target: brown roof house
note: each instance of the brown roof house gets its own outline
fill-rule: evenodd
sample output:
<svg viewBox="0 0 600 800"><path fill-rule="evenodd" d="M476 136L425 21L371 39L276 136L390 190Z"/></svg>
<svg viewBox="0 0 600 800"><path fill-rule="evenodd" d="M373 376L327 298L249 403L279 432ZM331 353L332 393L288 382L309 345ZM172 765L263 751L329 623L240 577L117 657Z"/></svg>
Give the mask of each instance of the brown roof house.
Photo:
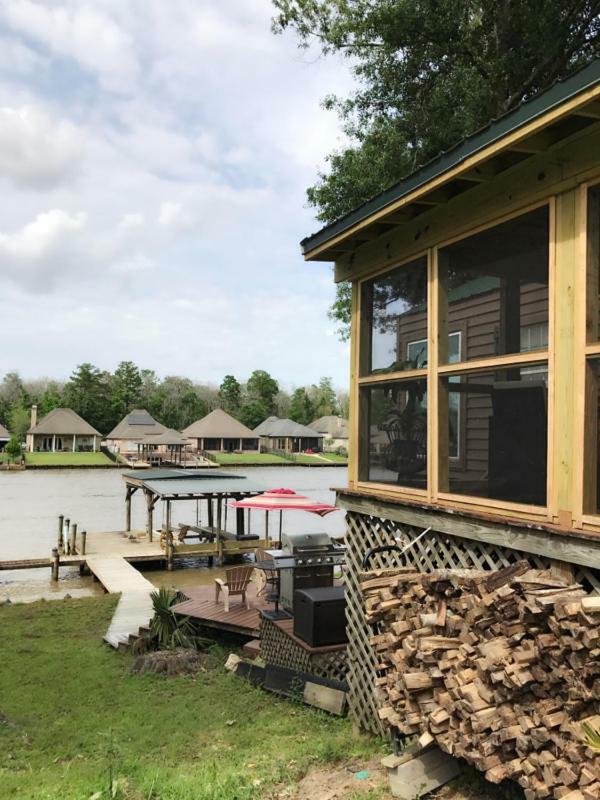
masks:
<svg viewBox="0 0 600 800"><path fill-rule="evenodd" d="M0 423L0 452L4 450L5 446L10 439L10 434L8 430Z"/></svg>
<svg viewBox="0 0 600 800"><path fill-rule="evenodd" d="M215 409L203 418L193 423L182 432L198 451L205 450L211 452L258 451L259 441L257 435L243 424L221 409Z"/></svg>
<svg viewBox="0 0 600 800"><path fill-rule="evenodd" d="M298 453L310 449L317 452L322 451L323 434L316 431L312 428L300 424L289 419L283 419L273 416L266 419L254 429L254 434L260 437L260 450L275 451L284 451L290 453Z"/></svg>
<svg viewBox="0 0 600 800"><path fill-rule="evenodd" d="M31 411L31 426L26 435L26 449L30 452L40 451L45 452L95 452L99 450L102 437L100 433L74 411L68 408L58 408L51 411L38 423L37 418L37 406L33 405Z"/></svg>
<svg viewBox="0 0 600 800"><path fill-rule="evenodd" d="M167 428L156 420L144 409L135 409L128 413L105 438L106 443L110 450L121 453L137 452L139 443L143 441L146 445L152 443L152 438L168 432Z"/></svg>
<svg viewBox="0 0 600 800"><path fill-rule="evenodd" d="M333 415L328 415L318 418L307 426L324 435L324 439L323 444L324 450L334 451L338 448L342 447L347 449L349 437L349 421L341 417Z"/></svg>

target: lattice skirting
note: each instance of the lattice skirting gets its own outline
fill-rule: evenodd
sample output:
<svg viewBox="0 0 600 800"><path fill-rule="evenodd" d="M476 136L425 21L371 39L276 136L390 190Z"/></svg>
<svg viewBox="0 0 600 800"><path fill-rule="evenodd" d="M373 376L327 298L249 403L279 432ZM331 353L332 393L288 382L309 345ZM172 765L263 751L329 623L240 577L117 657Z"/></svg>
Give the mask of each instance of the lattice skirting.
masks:
<svg viewBox="0 0 600 800"><path fill-rule="evenodd" d="M342 682L346 680L347 667L346 648L329 652L313 654L307 651L271 621L262 618L260 632L261 656L266 663L314 675L321 678L334 680Z"/></svg>
<svg viewBox="0 0 600 800"><path fill-rule="evenodd" d="M364 610L359 585L363 556L370 548L386 544L396 544L399 537L405 545L418 537L422 530L411 525L356 512L347 512L347 565L346 576L347 598L348 661L349 707L351 718L362 729L384 736L384 731L377 714L376 691L375 684L377 659L369 643L371 631L364 621ZM402 566L412 566L423 572L446 568L498 569L522 559L528 560L534 568L544 569L551 566L551 558L523 552L516 549L476 541L432 530L421 539L401 558L393 552L374 555L369 564L369 569L381 569ZM600 593L600 570L575 566L575 578L589 591Z"/></svg>

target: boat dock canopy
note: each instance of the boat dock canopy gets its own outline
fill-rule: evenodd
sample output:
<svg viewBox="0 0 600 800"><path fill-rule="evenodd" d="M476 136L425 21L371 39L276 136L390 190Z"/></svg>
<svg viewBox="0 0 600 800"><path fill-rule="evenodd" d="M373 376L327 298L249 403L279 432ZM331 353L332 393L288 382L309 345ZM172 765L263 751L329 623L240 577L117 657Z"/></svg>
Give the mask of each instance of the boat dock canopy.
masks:
<svg viewBox="0 0 600 800"><path fill-rule="evenodd" d="M163 499L197 499L220 495L238 497L258 494L265 491L265 487L247 478L243 475L203 470L172 469L168 470L146 470L127 471L123 477L128 488L135 489L140 488L156 497Z"/></svg>

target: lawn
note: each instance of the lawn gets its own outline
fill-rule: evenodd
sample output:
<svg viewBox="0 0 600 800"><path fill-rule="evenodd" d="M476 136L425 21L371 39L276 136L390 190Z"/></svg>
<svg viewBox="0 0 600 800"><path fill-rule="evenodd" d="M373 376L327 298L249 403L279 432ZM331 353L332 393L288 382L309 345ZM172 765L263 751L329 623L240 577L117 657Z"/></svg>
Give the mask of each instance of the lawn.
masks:
<svg viewBox="0 0 600 800"><path fill-rule="evenodd" d="M104 453L98 452L62 452L58 453L34 452L32 453L25 453L25 460L27 465L70 466L101 466L110 465L113 463Z"/></svg>
<svg viewBox="0 0 600 800"><path fill-rule="evenodd" d="M114 800L246 800L265 797L274 783L296 781L312 764L325 764L355 756L364 760L378 751L378 741L354 736L349 722L269 695L222 670L225 653L218 651L218 666L195 677L167 678L155 675L133 676L129 672L132 657L112 651L100 642L117 600L114 596L0 607L0 628L4 637L0 667L0 797L21 800L104 800L111 770L119 788Z"/></svg>
<svg viewBox="0 0 600 800"><path fill-rule="evenodd" d="M282 457L274 454L266 453L216 453L215 458L219 464L228 464L232 465L239 464L249 464L264 465L288 463Z"/></svg>
<svg viewBox="0 0 600 800"><path fill-rule="evenodd" d="M346 464L348 461L348 456L339 455L335 453L325 452L321 454L321 455L330 461L337 463L342 463Z"/></svg>

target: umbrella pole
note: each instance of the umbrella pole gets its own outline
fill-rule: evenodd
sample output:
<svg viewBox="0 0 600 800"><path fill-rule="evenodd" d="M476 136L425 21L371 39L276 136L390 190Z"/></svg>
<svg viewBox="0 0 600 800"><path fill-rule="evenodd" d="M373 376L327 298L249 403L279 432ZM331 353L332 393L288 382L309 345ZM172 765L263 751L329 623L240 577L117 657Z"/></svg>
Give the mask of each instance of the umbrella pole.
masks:
<svg viewBox="0 0 600 800"><path fill-rule="evenodd" d="M280 510L279 527L279 541L281 547L282 529L282 524L283 512L284 511Z"/></svg>
<svg viewBox="0 0 600 800"><path fill-rule="evenodd" d="M267 509L265 512L265 541L267 549L270 547L269 532L269 512Z"/></svg>

